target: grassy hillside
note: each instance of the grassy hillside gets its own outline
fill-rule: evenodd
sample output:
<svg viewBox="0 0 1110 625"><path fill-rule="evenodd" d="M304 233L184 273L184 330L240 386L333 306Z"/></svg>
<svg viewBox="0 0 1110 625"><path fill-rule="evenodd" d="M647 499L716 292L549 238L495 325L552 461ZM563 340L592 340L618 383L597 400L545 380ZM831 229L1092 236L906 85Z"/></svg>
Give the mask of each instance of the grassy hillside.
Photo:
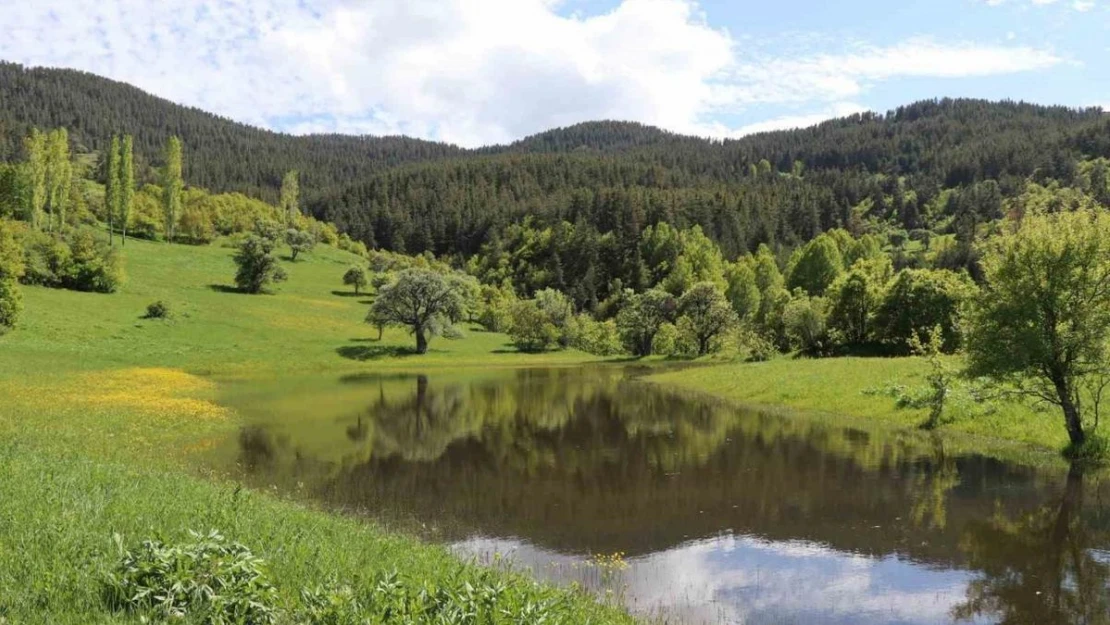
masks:
<svg viewBox="0 0 1110 625"><path fill-rule="evenodd" d="M104 578L119 556L112 538L117 533L129 548L146 538L184 539L188 530L220 530L262 555L283 605L292 609L301 589L331 582L355 584L395 569L408 579L433 584L469 581L475 585L507 583L506 607L523 610L527 603L549 602L561 622L623 622L627 617L578 595L556 592L519 577L485 573L456 561L446 550L397 535L375 525L343 519L197 476L186 468L186 459L237 429L240 415L216 402L223 380L313 370L361 371L387 367L490 366L579 362L589 356L571 352L522 357L506 347L505 336L470 330L462 341L433 341L431 353L417 361L399 356L412 340L403 330L389 330L378 343L375 329L363 323L367 298L345 292L340 277L356 257L325 247L298 263L284 263L291 277L271 295L247 296L227 290L234 272L232 250L216 246L198 248L128 241L125 252L128 281L118 294L102 295L36 288L24 288L26 308L23 325L0 341L0 500L0 621L68 623L139 622L134 616L110 612L101 597ZM146 305L156 300L168 301L175 316L168 320L142 320Z"/></svg>

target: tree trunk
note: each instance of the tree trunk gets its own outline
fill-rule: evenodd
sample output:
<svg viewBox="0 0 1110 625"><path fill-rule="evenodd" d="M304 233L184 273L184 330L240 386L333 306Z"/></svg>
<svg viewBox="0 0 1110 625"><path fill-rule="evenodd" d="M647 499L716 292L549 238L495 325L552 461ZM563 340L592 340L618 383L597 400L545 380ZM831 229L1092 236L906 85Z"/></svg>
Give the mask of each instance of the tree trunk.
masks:
<svg viewBox="0 0 1110 625"><path fill-rule="evenodd" d="M417 347L416 349L418 354L425 354L428 349L428 345L423 326L416 326L414 333L416 337Z"/></svg>
<svg viewBox="0 0 1110 625"><path fill-rule="evenodd" d="M1078 407L1075 405L1070 387L1066 378L1061 374L1055 374L1052 380L1064 415L1066 428L1073 448L1078 448L1086 442L1086 437Z"/></svg>

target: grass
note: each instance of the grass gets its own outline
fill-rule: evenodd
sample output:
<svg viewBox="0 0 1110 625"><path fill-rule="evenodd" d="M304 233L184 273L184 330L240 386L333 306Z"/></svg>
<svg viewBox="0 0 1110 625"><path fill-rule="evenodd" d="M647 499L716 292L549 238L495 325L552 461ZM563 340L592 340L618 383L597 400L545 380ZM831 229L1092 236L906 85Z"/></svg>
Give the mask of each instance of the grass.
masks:
<svg viewBox="0 0 1110 625"><path fill-rule="evenodd" d="M357 257L324 246L295 263L284 263L291 277L270 295L243 295L231 290L232 250L218 246L190 247L129 240L124 251L127 280L118 294L104 295L26 287L23 325L0 339L0 557L0 623L62 623L137 622L137 616L112 612L100 595L105 575L118 559L113 533L133 547L145 538L186 539L188 530L218 530L262 556L283 605L295 602L300 590L330 580L351 581L392 570L430 583L460 577L477 581L490 574L520 590L510 594L524 602L557 600L559 622L626 622L629 617L578 594L561 594L508 573L489 573L461 564L445 551L371 523L342 518L264 493L251 492L197 471L192 460L211 451L244 423L248 408L229 400L238 381L284 384L310 372L346 373L437 369L459 374L494 367L574 365L597 359L575 351L517 354L505 336L470 327L462 340L435 340L428 355L411 356L412 340L402 329L388 329L379 342L376 330L363 322L369 298L345 290L340 278ZM798 409L820 419L857 420L892 428L913 428L924 419L924 410L898 409L891 397L864 392L896 384L923 384L926 364L918 359L848 359L780 360L755 364L720 364L661 373L653 380L704 392L742 403ZM1002 455L1030 449L1059 449L1065 438L1056 417L1008 403L992 414L958 415L941 430L960 446ZM149 304L164 301L173 313L168 319L144 318ZM250 404L251 409L266 409L264 397Z"/></svg>
<svg viewBox="0 0 1110 625"><path fill-rule="evenodd" d="M123 545L134 549L141 540L156 537L170 543L189 540L188 528L219 528L229 539L243 543L264 559L263 569L277 588L277 606L287 616L297 610L301 590L319 586L373 583L374 578L393 571L430 586L450 585L462 578L479 587L493 583L508 589L500 607L514 613L539 602L558 623L631 623L631 619L617 610L601 606L578 594L554 590L510 573L485 571L462 563L442 548L419 543L369 523L323 513L261 494L168 472L134 470L121 465L37 452L17 443L0 444L0 502L0 599L0 618L12 623L92 624L140 621L141 614L110 610L104 600L105 581L120 558L112 536L119 534Z"/></svg>
<svg viewBox="0 0 1110 625"><path fill-rule="evenodd" d="M721 364L660 373L648 378L655 382L709 394L737 403L760 408L792 409L804 413L809 417L848 425L861 423L893 429L916 429L926 420L928 408L903 408L886 391L896 386L923 387L928 369L927 361L919 357L798 359L784 357L765 362ZM1061 416L1050 410L1036 410L1027 405L995 399L980 405L968 401L950 401L945 413L945 423L935 431L951 444L951 448L998 456L1006 459L1032 461L1038 464L1058 462L1057 453L1068 443ZM962 365L958 356L950 356L947 363L953 369Z"/></svg>
<svg viewBox="0 0 1110 625"><path fill-rule="evenodd" d="M0 340L0 546L0 622L98 623L139 621L138 615L112 611L102 595L105 577L120 557L111 537L118 533L129 548L155 536L169 542L187 539L189 530L218 530L261 555L287 615L303 590L331 582L355 585L392 570L417 583L458 585L460 579L480 587L508 587L505 609L512 613L545 606L557 622L621 623L631 620L623 612L599 605L582 593L553 590L507 572L494 573L463 564L442 549L361 520L346 519L197 473L189 460L225 439L242 424L242 414L219 402L223 388L234 381L318 371L355 372L389 369L573 364L592 359L575 351L524 356L510 351L505 336L469 329L465 340L436 340L427 356L406 357L412 339L401 329L388 329L380 342L375 329L363 323L368 297L352 297L342 288L341 275L358 258L327 247L286 266L291 278L269 295L245 296L227 288L233 275L232 250L217 246L189 247L128 240L124 253L127 281L119 293L104 295L25 287L25 316L20 327ZM145 318L148 304L163 300L174 313L169 319Z"/></svg>

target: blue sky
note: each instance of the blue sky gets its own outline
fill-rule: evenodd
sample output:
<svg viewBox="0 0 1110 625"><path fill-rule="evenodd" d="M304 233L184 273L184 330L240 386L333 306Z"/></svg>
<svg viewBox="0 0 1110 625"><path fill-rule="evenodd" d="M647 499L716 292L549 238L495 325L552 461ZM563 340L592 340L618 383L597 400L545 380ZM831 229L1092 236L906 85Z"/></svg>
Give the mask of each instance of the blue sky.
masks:
<svg viewBox="0 0 1110 625"><path fill-rule="evenodd" d="M470 146L509 141L553 127L594 119L629 119L701 136L734 137L761 130L801 126L860 110L885 110L923 98L946 96L1019 99L1074 106L1110 105L1110 71L1104 61L1110 49L1110 0L938 0L930 2L878 2L869 0L778 2L709 0L143 0L0 0L0 58L29 64L78 68L129 82L158 95L257 125L293 133L330 132L412 135Z"/></svg>

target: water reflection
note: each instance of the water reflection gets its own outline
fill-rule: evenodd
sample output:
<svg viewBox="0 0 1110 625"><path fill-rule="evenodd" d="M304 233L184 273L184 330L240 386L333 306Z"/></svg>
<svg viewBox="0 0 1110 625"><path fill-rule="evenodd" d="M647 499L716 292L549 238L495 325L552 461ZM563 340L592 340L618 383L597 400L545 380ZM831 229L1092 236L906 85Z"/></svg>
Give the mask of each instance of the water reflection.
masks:
<svg viewBox="0 0 1110 625"><path fill-rule="evenodd" d="M664 613L690 622L937 623L954 621L1063 624L1107 622L1107 560L1096 550L1110 545L1101 486L1081 474L1053 477L981 457L948 455L938 440L911 434L893 436L821 426L805 420L749 412L644 385L616 369L515 371L478 377L443 376L359 377L244 390L227 399L256 422L241 432L234 446L235 461L247 478L261 484L293 485L334 507L435 522L441 538L480 558L498 551L545 576L618 592L635 610ZM616 552L626 553L630 566L618 576L598 574L588 556Z"/></svg>
<svg viewBox="0 0 1110 625"><path fill-rule="evenodd" d="M969 522L963 538L962 547L968 555L968 565L981 572L968 586L966 600L952 611L956 617L967 618L978 615L993 615L1000 624L1079 624L1110 623L1109 566L1104 551L1101 558L1092 548L1097 541L1084 514L1085 477L1082 468L1074 467L1068 473L1063 494L1056 501L1012 516L999 511L992 518Z"/></svg>

